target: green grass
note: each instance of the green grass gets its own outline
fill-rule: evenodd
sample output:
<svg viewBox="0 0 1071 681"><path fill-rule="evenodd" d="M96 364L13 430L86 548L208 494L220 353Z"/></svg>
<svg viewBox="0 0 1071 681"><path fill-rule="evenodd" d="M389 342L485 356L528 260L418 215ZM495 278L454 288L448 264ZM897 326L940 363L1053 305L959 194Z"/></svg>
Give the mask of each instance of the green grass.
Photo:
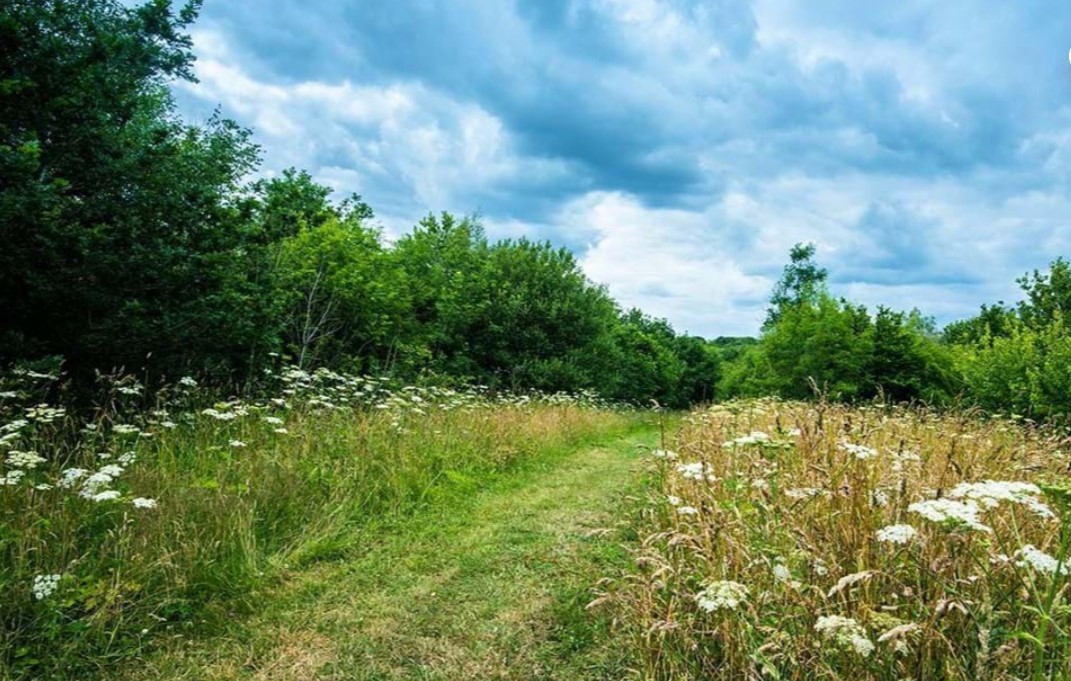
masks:
<svg viewBox="0 0 1071 681"><path fill-rule="evenodd" d="M352 554L336 562L319 564L291 573L287 580L262 596L258 614L235 622L219 635L189 642L176 631L162 650L131 667L127 679L335 679L360 680L417 679L616 679L625 676L628 652L611 633L607 615L584 609L593 597L592 586L609 571L620 569L628 559L618 531L603 532L619 519L623 500L639 487L636 465L642 450L657 444L657 430L647 423L623 438L619 435L589 446L562 448L522 462L481 489L452 498L363 537Z"/></svg>

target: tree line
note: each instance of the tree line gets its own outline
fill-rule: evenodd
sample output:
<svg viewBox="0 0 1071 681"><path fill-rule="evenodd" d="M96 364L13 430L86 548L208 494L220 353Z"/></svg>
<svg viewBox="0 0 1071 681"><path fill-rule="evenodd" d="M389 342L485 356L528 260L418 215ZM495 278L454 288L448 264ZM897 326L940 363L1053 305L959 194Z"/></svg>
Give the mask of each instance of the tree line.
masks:
<svg viewBox="0 0 1071 681"><path fill-rule="evenodd" d="M526 239L490 242L476 216L430 215L396 243L387 244L374 222L374 211L357 195L338 202L306 172L291 169L274 178L249 181L262 159L250 132L218 114L200 126L179 118L169 88L175 80L193 80L190 29L201 3L154 0L134 7L114 0L13 0L0 9L0 263L0 365L60 358L73 382L89 380L95 371L123 368L154 381L195 373L246 386L283 357L300 364L388 374L406 379L469 381L507 389L594 390L618 399L678 406L713 397L720 365L717 350L704 339L677 334L666 322L618 306L603 288L588 280L569 251Z"/></svg>
<svg viewBox="0 0 1071 681"><path fill-rule="evenodd" d="M790 261L774 290L761 337L725 364L718 391L719 397L771 395L802 399L818 394L844 401L882 400L896 402L919 402L937 406L976 406L988 411L1043 419L1071 414L1071 321L1065 313L1071 309L1071 264L1057 257L1046 272L1036 271L1017 280L1025 297L1016 305L983 305L978 315L938 329L934 321L916 310L902 312L879 306L875 312L829 292L827 271L816 263L814 245L800 244L791 250Z"/></svg>

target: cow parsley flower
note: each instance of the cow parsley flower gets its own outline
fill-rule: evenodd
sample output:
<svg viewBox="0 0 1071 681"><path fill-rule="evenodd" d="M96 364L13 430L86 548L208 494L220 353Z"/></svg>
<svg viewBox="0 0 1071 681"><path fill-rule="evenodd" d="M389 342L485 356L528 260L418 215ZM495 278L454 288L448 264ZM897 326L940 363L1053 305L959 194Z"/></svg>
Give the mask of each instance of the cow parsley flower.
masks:
<svg viewBox="0 0 1071 681"><path fill-rule="evenodd" d="M717 480L712 474L712 469L710 465L699 462L686 464L678 464L676 469L682 478L700 481L705 479L711 481Z"/></svg>
<svg viewBox="0 0 1071 681"><path fill-rule="evenodd" d="M1016 554L1017 561L1016 564L1020 567L1029 567L1038 572L1049 574L1068 574L1068 568L1066 564L1061 565L1059 560L1029 544L1022 547Z"/></svg>
<svg viewBox="0 0 1071 681"><path fill-rule="evenodd" d="M770 441L770 437L767 433L759 431L753 431L745 435L741 436L734 439L723 444L723 448L729 449L735 446L746 446L756 444L762 444Z"/></svg>
<svg viewBox="0 0 1071 681"><path fill-rule="evenodd" d="M32 590L34 597L38 600L42 600L53 594L58 587L62 575L56 574L44 574L33 577Z"/></svg>
<svg viewBox="0 0 1071 681"><path fill-rule="evenodd" d="M667 495L667 501L670 505L675 506L679 506L681 503L681 498L673 495Z"/></svg>
<svg viewBox="0 0 1071 681"><path fill-rule="evenodd" d="M750 592L746 586L737 582L729 580L723 580L709 582L696 596L697 603L700 608L709 613L718 610L735 610L745 602Z"/></svg>
<svg viewBox="0 0 1071 681"><path fill-rule="evenodd" d="M117 499L121 496L120 492L113 490L106 490L85 496L92 501L98 503L106 501L111 501Z"/></svg>
<svg viewBox="0 0 1071 681"><path fill-rule="evenodd" d="M917 536L918 532L913 526L906 524L893 524L880 529L876 534L877 541L902 545L908 543Z"/></svg>
<svg viewBox="0 0 1071 681"><path fill-rule="evenodd" d="M138 433L141 431L137 426L128 424L117 424L113 426L112 431L117 434L122 435Z"/></svg>
<svg viewBox="0 0 1071 681"><path fill-rule="evenodd" d="M0 486L13 486L18 484L25 475L25 471L18 469L14 469L7 472L4 476L0 477Z"/></svg>
<svg viewBox="0 0 1071 681"><path fill-rule="evenodd" d="M233 448L243 448L248 445L243 441L237 440L231 440L228 445Z"/></svg>
<svg viewBox="0 0 1071 681"><path fill-rule="evenodd" d="M152 509L156 507L157 503L156 499L139 497L133 499L132 502L133 506L140 509Z"/></svg>
<svg viewBox="0 0 1071 681"><path fill-rule="evenodd" d="M874 449L863 445L855 444L848 442L842 442L839 446L840 449L850 454L859 460L865 460L877 456L878 452Z"/></svg>
<svg viewBox="0 0 1071 681"><path fill-rule="evenodd" d="M960 483L949 492L949 497L968 500L988 509L997 507L1001 502L1015 503L1025 506L1041 517L1049 519L1056 517L1049 507L1038 499L1042 492L1037 486L1031 483L1015 481L1002 481L986 480L978 483Z"/></svg>
<svg viewBox="0 0 1071 681"><path fill-rule="evenodd" d="M834 615L829 616L820 616L815 625L814 629L824 640L831 641L839 645L853 650L862 657L868 657L875 649L874 643L867 637L865 629L855 619Z"/></svg>
<svg viewBox="0 0 1071 681"><path fill-rule="evenodd" d="M662 459L670 461L674 461L678 459L678 453L668 450L660 449L656 449L652 451L652 456L658 459Z"/></svg>
<svg viewBox="0 0 1071 681"><path fill-rule="evenodd" d="M992 532L991 528L982 523L979 518L980 508L972 502L962 502L946 498L941 498L914 503L908 506L908 511L916 513L933 522L956 525L963 525L971 529L988 532Z"/></svg>
<svg viewBox="0 0 1071 681"><path fill-rule="evenodd" d="M89 473L86 469L72 467L64 470L61 474L61 477L57 483L59 487L66 488L71 488L80 479Z"/></svg>
<svg viewBox="0 0 1071 681"><path fill-rule="evenodd" d="M35 452L29 451L10 451L6 459L7 463L16 468L35 469L39 464L47 462L45 458L40 456Z"/></svg>
<svg viewBox="0 0 1071 681"><path fill-rule="evenodd" d="M183 376L178 382L181 386L189 388L196 388L198 384L195 379L189 376Z"/></svg>

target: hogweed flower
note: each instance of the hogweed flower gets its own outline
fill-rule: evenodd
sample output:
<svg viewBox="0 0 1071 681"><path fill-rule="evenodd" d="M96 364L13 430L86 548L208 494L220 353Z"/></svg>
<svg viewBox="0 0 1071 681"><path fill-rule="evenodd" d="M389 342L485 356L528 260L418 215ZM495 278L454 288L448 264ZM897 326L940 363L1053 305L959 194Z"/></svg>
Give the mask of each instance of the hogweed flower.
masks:
<svg viewBox="0 0 1071 681"><path fill-rule="evenodd" d="M908 506L908 511L916 513L933 522L954 525L962 525L971 529L988 532L992 532L991 528L982 523L979 519L980 508L972 502L962 502L946 498L941 498L914 503Z"/></svg>
<svg viewBox="0 0 1071 681"><path fill-rule="evenodd" d="M133 499L132 502L133 506L140 509L152 509L156 507L157 503L156 499L139 497Z"/></svg>
<svg viewBox="0 0 1071 681"><path fill-rule="evenodd" d="M1016 481L1002 481L986 480L978 483L960 483L949 492L949 497L957 499L965 499L988 509L995 508L1002 502L1009 502L1023 505L1041 517L1051 519L1056 517L1050 508L1037 498L1043 493L1039 487L1031 483Z"/></svg>
<svg viewBox="0 0 1071 681"><path fill-rule="evenodd" d="M919 534L913 526L906 524L895 524L884 527L876 533L877 540L881 542L891 543L901 545L907 544Z"/></svg>
<svg viewBox="0 0 1071 681"><path fill-rule="evenodd" d="M1062 564L1059 560L1032 545L1029 544L1024 546L1015 554L1017 559L1016 564L1020 567L1029 567L1038 572L1053 575L1066 575L1068 571L1066 563Z"/></svg>
<svg viewBox="0 0 1071 681"><path fill-rule="evenodd" d="M853 650L862 657L868 657L875 649L874 643L867 637L865 629L854 619L835 615L819 617L814 627L815 631L825 640L834 642L839 645Z"/></svg>
<svg viewBox="0 0 1071 681"><path fill-rule="evenodd" d="M62 575L56 574L44 574L33 577L32 590L33 594L36 600L42 600L53 594L58 587Z"/></svg>
<svg viewBox="0 0 1071 681"><path fill-rule="evenodd" d="M745 602L749 594L748 587L735 581L728 580L710 581L696 596L697 603L700 608L709 613L718 610L735 610Z"/></svg>

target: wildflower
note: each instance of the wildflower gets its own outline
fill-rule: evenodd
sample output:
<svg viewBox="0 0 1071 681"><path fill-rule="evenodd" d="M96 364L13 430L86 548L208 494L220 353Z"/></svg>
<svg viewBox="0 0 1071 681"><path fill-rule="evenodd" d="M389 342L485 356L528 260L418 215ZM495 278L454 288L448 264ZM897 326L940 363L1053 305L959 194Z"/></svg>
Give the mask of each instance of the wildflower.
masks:
<svg viewBox="0 0 1071 681"><path fill-rule="evenodd" d="M815 625L814 629L823 639L851 649L863 657L867 657L875 650L875 645L866 635L865 629L855 619L834 615L829 616L820 616Z"/></svg>
<svg viewBox="0 0 1071 681"><path fill-rule="evenodd" d="M6 460L9 465L16 468L21 468L32 469L36 468L38 464L45 463L46 459L40 456L35 452L29 451L25 452L17 451L11 451L8 455Z"/></svg>
<svg viewBox="0 0 1071 681"><path fill-rule="evenodd" d="M234 448L243 448L247 446L245 442L238 440L231 440L228 445Z"/></svg>
<svg viewBox="0 0 1071 681"><path fill-rule="evenodd" d="M676 469L681 476L686 479L701 481L705 479L712 481L717 480L713 476L710 464L705 464L701 462L686 464L678 464Z"/></svg>
<svg viewBox="0 0 1071 681"><path fill-rule="evenodd" d="M987 480L979 483L962 483L958 485L949 492L949 497L958 499L962 498L976 503L985 508L994 508L1004 501L1024 505L1038 515L1044 518L1056 518L1050 508L1038 499L1041 494L1041 489L1031 483L1012 481L1001 481Z"/></svg>
<svg viewBox="0 0 1071 681"><path fill-rule="evenodd" d="M793 579L790 569L783 563L779 562L774 565L772 570L775 580L788 586L794 589L798 589L802 586L801 582Z"/></svg>
<svg viewBox="0 0 1071 681"><path fill-rule="evenodd" d="M124 466L128 466L132 464L136 461L137 455L135 451L130 451L124 453L118 457L118 461Z"/></svg>
<svg viewBox="0 0 1071 681"><path fill-rule="evenodd" d="M907 544L918 535L917 531L913 526L906 524L897 524L884 527L877 532L876 537L878 541L897 544Z"/></svg>
<svg viewBox="0 0 1071 681"><path fill-rule="evenodd" d="M43 575L36 575L33 580L32 587L33 596L38 600L43 600L55 592L62 575L56 574L45 574Z"/></svg>
<svg viewBox="0 0 1071 681"><path fill-rule="evenodd" d="M180 385L189 388L194 388L198 385L196 380L189 376L185 376L178 380Z"/></svg>
<svg viewBox="0 0 1071 681"><path fill-rule="evenodd" d="M18 393L14 391L0 391L0 399L14 399L18 397Z"/></svg>
<svg viewBox="0 0 1071 681"><path fill-rule="evenodd" d="M77 468L68 468L63 471L60 479L57 484L63 488L70 488L81 478L88 474L87 469Z"/></svg>
<svg viewBox="0 0 1071 681"><path fill-rule="evenodd" d="M791 437L798 437L802 435L802 430L794 427L787 431L787 435Z"/></svg>
<svg viewBox="0 0 1071 681"><path fill-rule="evenodd" d="M668 450L658 449L652 450L652 456L658 459L662 459L670 461L674 461L678 459L678 453Z"/></svg>
<svg viewBox="0 0 1071 681"><path fill-rule="evenodd" d="M280 428L275 428L273 432L277 434L284 434L284 435L289 433L288 429L284 427L278 427Z"/></svg>
<svg viewBox="0 0 1071 681"><path fill-rule="evenodd" d="M746 601L750 591L746 586L734 581L724 580L710 582L696 596L697 604L703 610L709 613L718 610L735 610Z"/></svg>
<svg viewBox="0 0 1071 681"><path fill-rule="evenodd" d="M120 497L120 492L113 490L105 490L94 494L84 495L88 499L97 503L114 500Z"/></svg>
<svg viewBox="0 0 1071 681"><path fill-rule="evenodd" d="M797 500L811 498L817 496L829 496L827 491L815 488L793 488L785 490L785 495L791 499Z"/></svg>
<svg viewBox="0 0 1071 681"><path fill-rule="evenodd" d="M681 506L677 508L677 512L682 515L697 515L699 511L695 507L689 506Z"/></svg>
<svg viewBox="0 0 1071 681"><path fill-rule="evenodd" d="M746 435L741 436L723 444L723 448L731 448L737 445L745 446L755 444L762 444L770 441L770 437L767 433L759 431L753 431Z"/></svg>
<svg viewBox="0 0 1071 681"><path fill-rule="evenodd" d="M159 425L167 429L173 429L177 427L177 424L169 420L164 420Z"/></svg>
<svg viewBox="0 0 1071 681"><path fill-rule="evenodd" d="M114 433L121 435L131 434L140 432L140 429L136 426L128 424L115 424L112 429Z"/></svg>
<svg viewBox="0 0 1071 681"><path fill-rule="evenodd" d="M852 455L859 460L865 460L875 456L879 453L872 448L862 445L846 442L842 442L839 446L840 449Z"/></svg>
<svg viewBox="0 0 1071 681"><path fill-rule="evenodd" d="M265 416L263 419L266 423L279 426L283 425L286 422L281 418L273 416Z"/></svg>
<svg viewBox="0 0 1071 681"><path fill-rule="evenodd" d="M1061 561L1029 544L1022 547L1016 554L1017 560L1016 564L1020 567L1029 567L1038 572L1049 574L1067 574L1068 570L1066 564L1061 564Z"/></svg>
<svg viewBox="0 0 1071 681"><path fill-rule="evenodd" d="M942 498L913 503L908 507L908 511L920 514L932 522L956 525L963 525L972 529L988 532L992 532L991 528L981 523L978 516L980 512L979 507L972 502L962 502L946 498Z"/></svg>
<svg viewBox="0 0 1071 681"><path fill-rule="evenodd" d="M157 503L156 499L139 497L133 499L132 502L133 506L140 509L152 509L156 507Z"/></svg>
<svg viewBox="0 0 1071 681"><path fill-rule="evenodd" d="M670 505L675 506L679 506L681 503L681 498L673 495L667 495L667 501Z"/></svg>
<svg viewBox="0 0 1071 681"><path fill-rule="evenodd" d="M2 477L0 477L0 486L12 486L17 485L25 474L24 470L18 469L10 470Z"/></svg>

